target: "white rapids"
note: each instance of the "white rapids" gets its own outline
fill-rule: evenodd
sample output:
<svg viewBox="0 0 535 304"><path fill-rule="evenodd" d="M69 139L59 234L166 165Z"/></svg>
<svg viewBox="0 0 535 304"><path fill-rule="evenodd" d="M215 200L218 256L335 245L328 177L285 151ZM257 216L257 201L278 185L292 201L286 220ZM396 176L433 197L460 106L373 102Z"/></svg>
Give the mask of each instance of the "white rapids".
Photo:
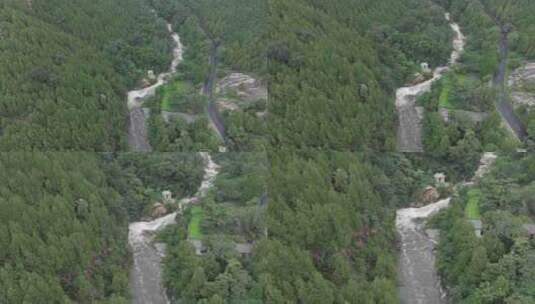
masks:
<svg viewBox="0 0 535 304"><path fill-rule="evenodd" d="M162 274L161 267L161 261L165 254L165 247L161 244L154 244L153 240L156 233L171 224L175 223L175 219L178 213L174 212L149 222L135 222L130 224L128 238L129 244L133 252L133 268L130 275L130 282L132 293L132 303L139 304L164 304L169 303L161 279ZM184 205L195 202L204 197L212 187L220 167L212 159L209 153L205 152L200 152L205 163L203 180L195 195L187 198L184 198L179 202Z"/></svg>
<svg viewBox="0 0 535 304"><path fill-rule="evenodd" d="M417 97L424 93L429 92L433 83L442 78L445 72L449 70L450 66L442 66L436 68L433 72L433 78L413 86L397 88L396 93L396 99L395 103L399 119L399 124L397 137L398 147L398 151L403 152L423 152L423 146L421 140L421 118L422 120L421 110L416 107L416 101ZM457 63L464 49L465 41L465 37L461 31L459 25L451 20L449 13L445 13L445 18L450 22L450 26L455 34L452 42L453 50L450 56L449 65L453 65Z"/></svg>
<svg viewBox="0 0 535 304"><path fill-rule="evenodd" d="M175 43L175 47L173 50L173 59L170 68L168 72L162 73L157 76L157 82L150 86L140 89L135 90L128 92L128 96L127 103L129 110L142 106L144 100L147 98L155 95L156 89L165 84L169 81L170 77L176 73L178 65L182 62L183 58L183 46L181 42L180 38L178 34L172 30L172 26L169 22L166 27L170 33L172 38Z"/></svg>
<svg viewBox="0 0 535 304"><path fill-rule="evenodd" d="M167 28L175 44L175 48L173 50L173 59L169 71L158 75L156 83L150 86L140 89L128 92L127 97L127 105L129 112L128 143L130 147L133 151L144 152L149 152L153 150L149 142L147 129L146 118L148 111L143 111L142 107L143 103L147 98L155 95L157 88L167 83L171 77L177 72L177 67L183 59L183 47L178 34L172 31L172 25L168 23Z"/></svg>
<svg viewBox="0 0 535 304"><path fill-rule="evenodd" d="M441 286L440 279L435 268L435 263L434 246L438 241L436 232L429 230L425 231L425 219L437 213L450 205L451 197L420 208L409 208L399 209L396 214L396 227L400 236L401 244L401 250L399 266L400 280L400 298L402 304L441 304L446 302L446 295ZM461 184L467 186L471 185L478 181L483 175L487 173L497 157L494 153L484 153L480 161L479 167L471 181Z"/></svg>

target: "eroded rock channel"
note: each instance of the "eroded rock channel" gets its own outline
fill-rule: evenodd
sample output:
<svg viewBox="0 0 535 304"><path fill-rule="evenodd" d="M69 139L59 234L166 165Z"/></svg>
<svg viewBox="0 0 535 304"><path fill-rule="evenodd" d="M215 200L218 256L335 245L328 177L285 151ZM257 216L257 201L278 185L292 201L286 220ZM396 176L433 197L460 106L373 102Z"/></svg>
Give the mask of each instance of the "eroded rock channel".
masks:
<svg viewBox="0 0 535 304"><path fill-rule="evenodd" d="M162 281L161 261L165 254L165 248L164 244L155 243L154 238L157 232L174 223L178 212L174 212L149 222L134 222L129 225L129 231L128 240L133 253L133 266L130 276L130 285L132 293L132 303L137 304L162 304L169 303ZM219 171L219 167L212 159L209 153L200 152L205 164L203 180L195 195L191 197L182 199L178 204L185 206L192 202L198 201L205 196L212 187L217 175Z"/></svg>
<svg viewBox="0 0 535 304"><path fill-rule="evenodd" d="M433 83L441 78L445 72L449 70L449 66L436 67L433 73L433 78L413 86L403 87L399 88L396 92L396 107L398 114L399 124L397 134L397 147L399 152L423 152L422 135L422 126L421 122L423 118L423 108L416 106L416 101L417 97L430 90ZM465 38L460 29L459 25L451 20L450 15L446 12L445 17L450 23L450 28L454 31L453 50L450 57L449 64L452 65L456 63L460 57L464 49L465 42Z"/></svg>
<svg viewBox="0 0 535 304"><path fill-rule="evenodd" d="M129 112L128 142L131 150L141 152L150 152L152 149L148 137L146 118L148 116L147 111L142 108L144 101L148 98L155 95L157 89L168 82L172 75L176 74L177 68L183 58L183 47L179 35L172 30L172 25L168 23L167 28L175 44L173 51L173 59L169 71L161 74L157 76L157 80L153 85L140 89L138 89L128 92L127 104Z"/></svg>
<svg viewBox="0 0 535 304"><path fill-rule="evenodd" d="M426 219L450 205L451 197L438 201L420 208L409 208L399 209L396 214L396 227L400 237L401 249L399 263L399 287L400 299L402 304L439 304L446 303L446 294L442 288L438 274L435 267L435 259L434 248L438 241L438 235L437 231L429 230L425 230ZM461 184L461 186L469 186L477 181L487 172L496 159L496 155L492 153L485 153L482 157L478 168L472 180Z"/></svg>

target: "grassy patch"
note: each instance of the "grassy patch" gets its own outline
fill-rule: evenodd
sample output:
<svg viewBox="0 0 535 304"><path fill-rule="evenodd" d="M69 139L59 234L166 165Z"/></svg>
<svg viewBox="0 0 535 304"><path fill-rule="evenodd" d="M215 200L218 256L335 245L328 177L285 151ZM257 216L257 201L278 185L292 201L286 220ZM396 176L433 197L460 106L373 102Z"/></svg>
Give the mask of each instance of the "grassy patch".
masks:
<svg viewBox="0 0 535 304"><path fill-rule="evenodd" d="M456 74L457 79L457 83L461 86L464 86L469 85L474 82L473 81L471 78L464 74Z"/></svg>
<svg viewBox="0 0 535 304"><path fill-rule="evenodd" d="M199 206L194 206L191 210L191 214L192 216L190 222L188 226L188 235L190 239L201 239L202 237L201 226L200 228L203 217L203 209Z"/></svg>
<svg viewBox="0 0 535 304"><path fill-rule="evenodd" d="M481 216L479 208L479 202L481 198L482 192L478 189L472 189L467 192L468 200L465 210L465 214L468 219L473 220L479 220Z"/></svg>
<svg viewBox="0 0 535 304"><path fill-rule="evenodd" d="M161 103L161 109L164 111L171 111L175 110L177 105L180 105L182 100L183 100L190 90L190 87L188 83L181 81L176 81L164 87L163 97Z"/></svg>
<svg viewBox="0 0 535 304"><path fill-rule="evenodd" d="M454 107L453 106L450 101L449 97L452 86L452 82L449 76L445 76L442 81L442 89L439 98L439 107L444 108L452 109Z"/></svg>

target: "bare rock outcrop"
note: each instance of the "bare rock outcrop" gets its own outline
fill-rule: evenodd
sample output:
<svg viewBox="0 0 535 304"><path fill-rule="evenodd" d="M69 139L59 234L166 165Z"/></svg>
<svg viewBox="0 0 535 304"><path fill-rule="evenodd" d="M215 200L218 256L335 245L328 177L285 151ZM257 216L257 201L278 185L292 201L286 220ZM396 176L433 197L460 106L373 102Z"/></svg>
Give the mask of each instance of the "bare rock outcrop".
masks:
<svg viewBox="0 0 535 304"><path fill-rule="evenodd" d="M511 97L514 107L516 107L524 105L530 107L535 107L535 62L531 62L533 63L528 63L521 67L515 70L510 76L508 80L508 84L511 89Z"/></svg>
<svg viewBox="0 0 535 304"><path fill-rule="evenodd" d="M240 105L258 101L261 100L267 100L268 96L267 87L260 81L249 75L242 73L231 73L222 79L216 84L215 93L220 97L215 100L219 111L236 111L240 110Z"/></svg>

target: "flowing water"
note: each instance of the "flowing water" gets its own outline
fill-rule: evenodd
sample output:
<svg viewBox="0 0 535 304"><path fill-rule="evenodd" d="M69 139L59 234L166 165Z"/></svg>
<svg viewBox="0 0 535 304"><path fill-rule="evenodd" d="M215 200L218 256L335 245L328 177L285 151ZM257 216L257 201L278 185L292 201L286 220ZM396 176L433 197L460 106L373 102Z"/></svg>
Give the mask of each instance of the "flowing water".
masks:
<svg viewBox="0 0 535 304"><path fill-rule="evenodd" d="M441 78L445 72L449 70L448 66L436 67L433 73L433 78L413 86L399 88L396 92L396 108L398 112L399 124L397 138L398 151L403 152L423 152L422 138L422 125L421 127L422 111L416 105L416 101L417 97L426 92L430 91L432 84ZM449 64L452 65L456 63L464 50L465 38L458 24L451 21L450 15L446 12L445 17L450 22L450 26L454 33L454 38L452 42L453 50L450 57Z"/></svg>
<svg viewBox="0 0 535 304"><path fill-rule="evenodd" d="M133 267L130 274L130 285L132 292L132 302L136 304L162 304L169 303L162 281L161 261L165 254L165 244L154 243L154 238L157 232L169 225L175 223L175 219L178 213L174 212L149 222L134 222L129 225L128 241L133 253ZM152 150L148 140L145 116L142 107L144 101L148 98L155 95L157 88L167 83L176 72L178 66L183 58L183 47L178 34L172 31L172 24L167 24L167 28L176 45L173 51L173 59L169 71L158 75L155 83L142 89L134 90L128 93L127 105L130 112L130 122L128 138L130 148L135 151L148 152ZM199 152L205 163L203 180L196 194L192 197L182 199L179 203L183 206L197 201L206 195L211 188L219 171L219 166L212 159L208 152Z"/></svg>
<svg viewBox="0 0 535 304"><path fill-rule="evenodd" d="M396 216L396 227L400 236L401 248L399 265L400 283L399 291L402 304L439 304L446 303L446 295L441 286L440 279L435 268L434 246L438 242L437 233L431 230L425 230L425 219L437 213L441 210L449 206L451 198L447 198L420 208L406 208L398 210ZM471 181L462 184L468 186L479 180L489 169L496 159L496 155L492 153L485 153L482 157L478 168L474 176Z"/></svg>
<svg viewBox="0 0 535 304"><path fill-rule="evenodd" d="M179 35L172 30L172 25L168 23L167 28L175 44L175 48L173 50L173 59L169 71L158 75L156 81L153 85L140 89L128 92L127 104L129 112L129 121L128 140L130 148L135 151L147 152L152 151L148 138L145 114L141 108L144 102L147 98L155 95L157 88L167 83L171 77L177 72L177 67L183 59L183 47L181 43Z"/></svg>
<svg viewBox="0 0 535 304"><path fill-rule="evenodd" d="M129 225L129 234L128 236L129 244L133 252L133 258L134 264L130 274L130 285L132 292L132 303L137 304L162 304L169 303L161 280L162 276L161 261L165 253L165 248L163 244L154 243L154 237L156 233L171 224L173 224L178 213L174 212L149 222L134 222ZM185 205L198 200L205 196L212 187L215 179L219 171L219 167L212 159L209 153L201 152L201 155L205 163L203 180L197 192L194 196L182 199L180 203Z"/></svg>

